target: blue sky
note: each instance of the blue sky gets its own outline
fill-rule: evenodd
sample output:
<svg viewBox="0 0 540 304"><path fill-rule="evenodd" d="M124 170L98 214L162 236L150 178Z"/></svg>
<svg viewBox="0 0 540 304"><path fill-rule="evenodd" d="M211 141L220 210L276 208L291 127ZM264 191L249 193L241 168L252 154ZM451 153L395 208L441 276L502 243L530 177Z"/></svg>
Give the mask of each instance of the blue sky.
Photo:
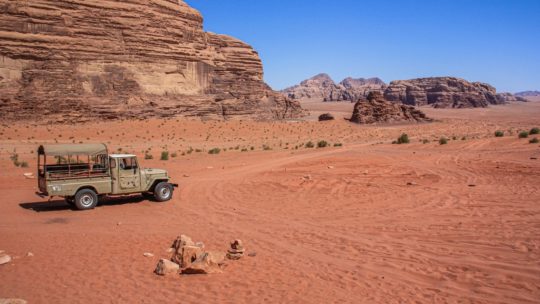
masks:
<svg viewBox="0 0 540 304"><path fill-rule="evenodd" d="M326 72L337 82L348 76L357 77L379 77L388 82L392 80L436 76L456 76L472 81L480 81L492 84L500 91L540 90L540 0L415 0L388 1L334 0L292 0L286 1L264 0L186 0L190 5L201 11L205 20L205 30L236 37L252 45L259 53L264 64L265 81L275 89L282 89L321 72Z"/></svg>

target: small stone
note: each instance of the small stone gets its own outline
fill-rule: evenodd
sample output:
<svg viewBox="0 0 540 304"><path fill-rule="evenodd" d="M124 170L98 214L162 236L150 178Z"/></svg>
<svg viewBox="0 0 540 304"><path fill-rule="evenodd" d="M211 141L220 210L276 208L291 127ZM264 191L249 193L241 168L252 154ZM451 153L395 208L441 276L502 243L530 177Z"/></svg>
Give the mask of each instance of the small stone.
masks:
<svg viewBox="0 0 540 304"><path fill-rule="evenodd" d="M182 251L181 260L175 262L179 262L180 266L183 268L189 267L192 263L196 261L203 253L203 251L201 247L195 246L183 246Z"/></svg>
<svg viewBox="0 0 540 304"><path fill-rule="evenodd" d="M173 248L169 248L165 251L168 253L172 253L176 250Z"/></svg>
<svg viewBox="0 0 540 304"><path fill-rule="evenodd" d="M12 261L12 259L9 255L5 254L1 255L0 256L0 265L6 264Z"/></svg>
<svg viewBox="0 0 540 304"><path fill-rule="evenodd" d="M28 252L26 256L28 257L32 257L35 255L31 252Z"/></svg>
<svg viewBox="0 0 540 304"><path fill-rule="evenodd" d="M212 253L204 253L194 262L188 267L182 270L182 274L209 274L222 273L221 265L216 262L216 258L212 256Z"/></svg>
<svg viewBox="0 0 540 304"><path fill-rule="evenodd" d="M183 177L187 178L191 176L187 174L185 174L184 173Z"/></svg>
<svg viewBox="0 0 540 304"><path fill-rule="evenodd" d="M179 265L169 260L165 259L160 259L160 260L157 265L155 271L156 274L161 275L166 275L171 273L175 273L179 271L180 267Z"/></svg>
<svg viewBox="0 0 540 304"><path fill-rule="evenodd" d="M328 166L328 169L334 169L334 166Z"/></svg>
<svg viewBox="0 0 540 304"><path fill-rule="evenodd" d="M153 257L155 256L151 253L146 252L146 253L143 254L143 256L148 257Z"/></svg>
<svg viewBox="0 0 540 304"><path fill-rule="evenodd" d="M417 183L413 182L408 182L407 184L408 186L412 186L419 185Z"/></svg>
<svg viewBox="0 0 540 304"><path fill-rule="evenodd" d="M251 257L256 257L257 255L257 253L255 252L252 252L248 253L248 256Z"/></svg>
<svg viewBox="0 0 540 304"><path fill-rule="evenodd" d="M122 222L117 222L117 226L123 225L122 224Z"/></svg>
<svg viewBox="0 0 540 304"><path fill-rule="evenodd" d="M469 184L468 187L476 187L476 185L474 184Z"/></svg>

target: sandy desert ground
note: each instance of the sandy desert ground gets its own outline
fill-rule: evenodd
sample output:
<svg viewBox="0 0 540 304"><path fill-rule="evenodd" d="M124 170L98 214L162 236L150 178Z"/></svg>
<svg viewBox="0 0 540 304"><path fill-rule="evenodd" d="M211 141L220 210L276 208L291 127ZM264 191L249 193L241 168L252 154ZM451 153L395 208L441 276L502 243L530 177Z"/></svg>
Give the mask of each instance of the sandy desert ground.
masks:
<svg viewBox="0 0 540 304"><path fill-rule="evenodd" d="M181 120L124 121L79 125L2 124L0 128L0 249L14 257L13 263L0 266L0 298L23 298L32 303L440 303L540 303L540 145L518 138L517 133L540 125L540 102L467 110L426 110L437 122L417 125L357 126L342 119L322 123L311 121L271 123L241 122L205 122ZM180 185L172 202L156 203L138 197L111 199L92 211L80 212L71 209L61 200L46 201L35 196L36 180L24 178L23 173L35 171L38 143L106 142L112 151L132 152L142 157L145 151L154 155L154 160L141 160L144 167L166 168ZM165 251L177 235L187 234L210 249L225 250L231 239L240 238L255 256L229 263L222 275L157 277L153 272L158 259L170 255ZM332 147L307 149L303 144L321 140L329 141ZM407 145L389 144L405 131L413 141ZM30 168L16 168L8 158L15 152ZM164 150L177 153L177 157L161 162L158 155ZM312 103L311 111L332 111L331 105ZM216 147L228 149L217 155L210 155L204 151ZM505 130L505 138L493 137L494 130ZM440 136L450 139L448 145L438 145ZM335 113L351 113L344 104ZM154 253L154 258L143 257L144 252Z"/></svg>

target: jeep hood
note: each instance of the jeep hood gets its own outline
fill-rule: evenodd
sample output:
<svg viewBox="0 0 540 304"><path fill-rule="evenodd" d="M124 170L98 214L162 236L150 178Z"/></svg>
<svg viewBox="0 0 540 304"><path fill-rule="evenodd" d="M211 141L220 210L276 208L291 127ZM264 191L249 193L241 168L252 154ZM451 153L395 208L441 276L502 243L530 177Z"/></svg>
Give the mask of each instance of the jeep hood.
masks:
<svg viewBox="0 0 540 304"><path fill-rule="evenodd" d="M148 175L163 175L167 176L168 175L166 170L160 169L145 168L144 170L143 168L144 173Z"/></svg>

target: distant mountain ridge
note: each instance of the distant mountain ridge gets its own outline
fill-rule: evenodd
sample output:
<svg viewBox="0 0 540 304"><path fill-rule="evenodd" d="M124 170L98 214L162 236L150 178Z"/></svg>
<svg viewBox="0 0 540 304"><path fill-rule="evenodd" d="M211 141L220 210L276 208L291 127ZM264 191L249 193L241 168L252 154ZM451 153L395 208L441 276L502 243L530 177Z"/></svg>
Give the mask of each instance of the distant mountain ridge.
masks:
<svg viewBox="0 0 540 304"><path fill-rule="evenodd" d="M515 93L514 95L521 97L536 97L540 96L540 91L536 91L536 90L534 91L526 91Z"/></svg>
<svg viewBox="0 0 540 304"><path fill-rule="evenodd" d="M366 98L370 91L376 91L383 92L386 86L385 82L378 78L347 78L336 84L332 78L327 73L322 73L303 81L299 84L285 89L280 92L293 99L320 98L326 101L349 101L354 102L362 97Z"/></svg>
<svg viewBox="0 0 540 304"><path fill-rule="evenodd" d="M525 98L508 93L498 93L494 87L488 84L479 82L471 82L457 77L432 77L393 81L388 85L379 78L347 78L336 84L328 74L322 73L299 83L280 92L293 99L304 99L317 98L327 101L349 101L353 102L366 99L370 92L381 93L387 101L415 106L431 105L436 108L461 108L484 107L512 102L527 102Z"/></svg>

